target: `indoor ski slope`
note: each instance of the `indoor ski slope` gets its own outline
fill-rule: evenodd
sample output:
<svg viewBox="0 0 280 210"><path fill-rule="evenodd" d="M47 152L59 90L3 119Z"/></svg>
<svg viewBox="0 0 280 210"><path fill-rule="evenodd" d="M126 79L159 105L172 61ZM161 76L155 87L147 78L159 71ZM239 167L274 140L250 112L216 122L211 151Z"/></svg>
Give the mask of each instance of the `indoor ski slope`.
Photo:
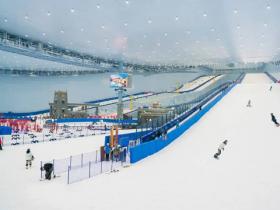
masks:
<svg viewBox="0 0 280 210"><path fill-rule="evenodd" d="M111 174L104 174L94 178L70 185L66 185L65 179L39 182L39 170L37 161L32 170L25 170L24 165L24 147L10 148L5 151L0 152L0 165L1 175L0 184L1 210L89 210L171 210L175 209L210 210L279 210L280 206L280 128L274 126L270 118L271 111L280 121L280 84L272 84L265 74L251 74L246 76L242 84L236 86L212 109L195 125L176 141L160 152L128 168L124 168L120 172ZM71 147L78 146L89 151L91 146L80 140L79 144L73 145L62 143L47 143L45 149L39 144L32 147L35 156L47 157L55 154L64 153L64 150L76 150ZM212 158L219 145L225 138L229 142L219 160ZM249 99L253 102L251 108L245 107ZM271 84L273 89L269 91Z"/></svg>

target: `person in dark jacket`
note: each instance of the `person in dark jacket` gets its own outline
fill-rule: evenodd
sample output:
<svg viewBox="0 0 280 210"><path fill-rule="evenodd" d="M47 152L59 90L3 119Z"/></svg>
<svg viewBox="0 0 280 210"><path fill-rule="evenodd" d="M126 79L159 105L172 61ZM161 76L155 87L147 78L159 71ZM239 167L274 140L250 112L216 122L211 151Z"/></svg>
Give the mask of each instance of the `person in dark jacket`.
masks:
<svg viewBox="0 0 280 210"><path fill-rule="evenodd" d="M271 118L272 122L274 122L276 126L279 126L279 124L276 119L273 113L271 113Z"/></svg>
<svg viewBox="0 0 280 210"><path fill-rule="evenodd" d="M165 128L162 132L162 138L163 140L167 140L167 130Z"/></svg>
<svg viewBox="0 0 280 210"><path fill-rule="evenodd" d="M0 136L0 150L3 150L2 146L3 142L2 138Z"/></svg>
<svg viewBox="0 0 280 210"><path fill-rule="evenodd" d="M43 167L42 169L41 167L42 172L44 169L45 173L45 179L51 180L51 175L53 171L53 164L51 163L45 163Z"/></svg>

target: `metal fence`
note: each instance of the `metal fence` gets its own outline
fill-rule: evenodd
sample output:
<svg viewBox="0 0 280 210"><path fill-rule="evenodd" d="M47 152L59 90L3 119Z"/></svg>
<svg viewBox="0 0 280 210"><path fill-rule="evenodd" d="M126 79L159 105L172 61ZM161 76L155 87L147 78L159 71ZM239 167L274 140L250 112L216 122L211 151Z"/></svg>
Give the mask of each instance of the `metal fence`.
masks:
<svg viewBox="0 0 280 210"><path fill-rule="evenodd" d="M86 179L91 178L100 174L110 172L116 172L121 167L125 165L129 164L129 149L121 151L117 156L110 155L110 160L109 158L107 162L102 156L101 150L97 150L93 152L78 154L80 155L74 155L66 158L60 159L55 159L48 161L41 161L41 167L42 169L45 163L53 163L53 175L58 176L62 174L67 172L67 184L74 183ZM41 169L41 179L43 179L44 174Z"/></svg>
<svg viewBox="0 0 280 210"><path fill-rule="evenodd" d="M96 162L94 161L87 163L89 164L84 165L81 167L68 167L67 180L67 184L71 184L80 181L87 179L92 178L103 173L108 173L117 172L119 168L128 164L129 163L128 159L124 159L120 160L113 160Z"/></svg>
<svg viewBox="0 0 280 210"><path fill-rule="evenodd" d="M45 163L52 163L53 165L53 174L55 175L59 175L68 171L68 168L71 168L70 169L79 167L81 168L91 162L95 162L96 163L101 162L101 155L100 150L97 150L92 152L87 153L83 153L78 155L74 155L66 158L49 160L50 161L41 161L41 166L42 168ZM43 173L41 173L41 178L43 178Z"/></svg>
<svg viewBox="0 0 280 210"><path fill-rule="evenodd" d="M101 135L108 134L109 132L109 130L89 130L88 128L88 131L78 132L70 137L67 137L67 135L63 136L58 134L42 133L35 133L33 134L37 137L31 137L26 134L21 133L13 134L13 135L9 137L5 137L3 141L3 145L6 146L12 145L31 144L45 142L52 141L71 140L72 140L79 137L87 137L97 135ZM12 137L16 135L18 135L18 137ZM46 135L49 135L47 138Z"/></svg>

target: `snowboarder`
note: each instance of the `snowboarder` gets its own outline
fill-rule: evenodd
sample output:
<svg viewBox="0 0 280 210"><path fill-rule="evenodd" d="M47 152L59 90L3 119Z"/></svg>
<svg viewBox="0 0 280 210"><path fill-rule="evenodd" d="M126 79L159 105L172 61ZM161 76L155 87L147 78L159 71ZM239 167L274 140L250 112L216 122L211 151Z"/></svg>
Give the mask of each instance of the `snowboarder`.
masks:
<svg viewBox="0 0 280 210"><path fill-rule="evenodd" d="M273 113L271 113L271 117L272 123L273 121L278 128L279 124L276 119Z"/></svg>
<svg viewBox="0 0 280 210"><path fill-rule="evenodd" d="M30 150L31 149L27 149L25 157L26 157L26 169L28 169L28 165L31 169L32 162L34 159L34 157Z"/></svg>
<svg viewBox="0 0 280 210"><path fill-rule="evenodd" d="M3 150L2 146L3 142L2 138L0 136L0 150Z"/></svg>
<svg viewBox="0 0 280 210"><path fill-rule="evenodd" d="M228 141L226 140L224 141L219 145L217 153L214 154L214 158L218 159L221 154L222 150L224 150L225 146L226 146Z"/></svg>
<svg viewBox="0 0 280 210"><path fill-rule="evenodd" d="M43 167L42 166L41 171L45 171L45 179L51 180L51 175L53 171L53 164L51 163L45 163Z"/></svg>
<svg viewBox="0 0 280 210"><path fill-rule="evenodd" d="M251 107L251 100L249 100L247 104L247 107Z"/></svg>

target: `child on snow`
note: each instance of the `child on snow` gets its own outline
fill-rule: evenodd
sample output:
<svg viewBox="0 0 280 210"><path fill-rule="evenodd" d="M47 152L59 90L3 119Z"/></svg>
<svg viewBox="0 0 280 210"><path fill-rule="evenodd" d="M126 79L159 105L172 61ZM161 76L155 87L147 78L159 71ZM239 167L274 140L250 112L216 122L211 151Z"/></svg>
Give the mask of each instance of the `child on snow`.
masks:
<svg viewBox="0 0 280 210"><path fill-rule="evenodd" d="M27 149L25 157L26 157L26 169L28 169L28 165L31 169L32 162L34 159L34 157L31 152L30 149Z"/></svg>

